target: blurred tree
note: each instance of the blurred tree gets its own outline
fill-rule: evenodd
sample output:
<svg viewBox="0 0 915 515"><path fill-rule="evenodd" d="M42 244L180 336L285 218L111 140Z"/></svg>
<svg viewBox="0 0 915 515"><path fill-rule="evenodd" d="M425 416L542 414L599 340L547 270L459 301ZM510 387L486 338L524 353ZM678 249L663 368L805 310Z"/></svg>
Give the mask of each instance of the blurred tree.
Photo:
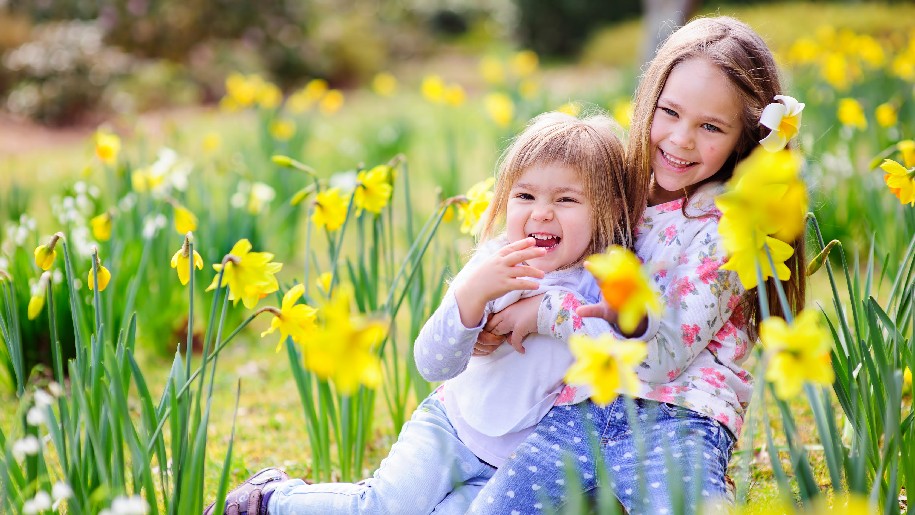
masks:
<svg viewBox="0 0 915 515"><path fill-rule="evenodd" d="M532 49L543 55L572 57L579 51L593 30L603 25L637 16L640 12L640 0L622 0L611 2L604 0L568 0L564 1L546 0L515 0L517 7L517 25L516 30L521 46Z"/></svg>
<svg viewBox="0 0 915 515"><path fill-rule="evenodd" d="M681 26L694 15L701 4L701 0L642 0L642 6L644 14L643 28L642 62L646 63L652 59L661 43L677 28Z"/></svg>

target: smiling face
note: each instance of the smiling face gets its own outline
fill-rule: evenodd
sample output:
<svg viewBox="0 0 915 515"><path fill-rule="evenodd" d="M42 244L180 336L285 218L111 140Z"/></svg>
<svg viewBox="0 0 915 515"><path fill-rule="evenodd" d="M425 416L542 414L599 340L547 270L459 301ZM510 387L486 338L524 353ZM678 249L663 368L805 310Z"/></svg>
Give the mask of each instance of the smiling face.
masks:
<svg viewBox="0 0 915 515"><path fill-rule="evenodd" d="M547 248L547 253L542 257L529 260L528 264L547 272L570 266L580 261L588 248L592 237L591 203L577 171L569 166L559 163L551 163L546 165L536 164L525 170L511 188L506 209L506 231L508 239L513 242L528 237L534 237L538 247Z"/></svg>
<svg viewBox="0 0 915 515"><path fill-rule="evenodd" d="M741 101L730 80L720 68L705 58L695 57L677 64L671 71L658 100L650 131L651 161L653 180L649 194L649 205L655 205L683 197L684 189L689 192L691 187L712 176L720 170L736 147L743 129Z"/></svg>

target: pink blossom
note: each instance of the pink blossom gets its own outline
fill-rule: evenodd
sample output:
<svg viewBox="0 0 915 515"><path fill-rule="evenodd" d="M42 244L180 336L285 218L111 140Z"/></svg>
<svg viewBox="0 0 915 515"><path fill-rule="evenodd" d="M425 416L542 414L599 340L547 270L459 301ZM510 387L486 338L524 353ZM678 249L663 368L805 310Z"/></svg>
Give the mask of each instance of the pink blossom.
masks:
<svg viewBox="0 0 915 515"><path fill-rule="evenodd" d="M676 237L677 232L674 225L670 225L664 229L664 238L665 244L669 245Z"/></svg>
<svg viewBox="0 0 915 515"><path fill-rule="evenodd" d="M681 331L684 344L688 347L692 347L695 342L700 331L700 328L698 324L681 324Z"/></svg>
<svg viewBox="0 0 915 515"><path fill-rule="evenodd" d="M569 404L573 401L575 396L577 392L577 388L569 385L565 385L555 400L554 405L558 405Z"/></svg>
<svg viewBox="0 0 915 515"><path fill-rule="evenodd" d="M729 321L725 323L719 331L714 335L714 339L721 341L732 337L736 335L737 329L735 325L729 320Z"/></svg>
<svg viewBox="0 0 915 515"><path fill-rule="evenodd" d="M704 284L709 284L717 279L718 271L720 264L717 260L707 257L703 257L697 271L700 279Z"/></svg>
<svg viewBox="0 0 915 515"><path fill-rule="evenodd" d="M668 371L668 377L669 381L673 381L676 377L680 375L681 371L680 367L675 369L670 371Z"/></svg>
<svg viewBox="0 0 915 515"><path fill-rule="evenodd" d="M702 379L711 385L717 388L725 388L725 375L714 368L709 367L699 368L702 373Z"/></svg>
<svg viewBox="0 0 915 515"><path fill-rule="evenodd" d="M662 213L674 211L678 210L682 210L683 205L685 198L681 198L676 200L662 204L657 207L658 211Z"/></svg>

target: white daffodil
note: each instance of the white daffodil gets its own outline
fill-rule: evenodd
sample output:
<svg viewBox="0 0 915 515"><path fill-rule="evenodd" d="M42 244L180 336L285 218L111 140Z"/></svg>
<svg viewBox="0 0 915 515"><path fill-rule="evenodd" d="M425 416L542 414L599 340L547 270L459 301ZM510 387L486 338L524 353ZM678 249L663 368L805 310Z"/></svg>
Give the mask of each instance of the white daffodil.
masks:
<svg viewBox="0 0 915 515"><path fill-rule="evenodd" d="M774 98L775 102L766 106L762 112L759 123L771 130L770 134L759 142L768 152L776 152L784 149L788 142L798 134L801 121L801 115L805 105L794 98L786 95L776 95Z"/></svg>
<svg viewBox="0 0 915 515"><path fill-rule="evenodd" d="M46 491L38 491L33 499L28 500L23 504L22 513L28 515L41 513L50 510L52 507L51 497Z"/></svg>
<svg viewBox="0 0 915 515"><path fill-rule="evenodd" d="M40 448L40 442L34 435L29 435L13 443L12 452L17 459L21 459L28 455L36 455Z"/></svg>
<svg viewBox="0 0 915 515"><path fill-rule="evenodd" d="M28 424L32 426L47 425L47 419L46 415L45 408L36 405L28 410L26 419Z"/></svg>

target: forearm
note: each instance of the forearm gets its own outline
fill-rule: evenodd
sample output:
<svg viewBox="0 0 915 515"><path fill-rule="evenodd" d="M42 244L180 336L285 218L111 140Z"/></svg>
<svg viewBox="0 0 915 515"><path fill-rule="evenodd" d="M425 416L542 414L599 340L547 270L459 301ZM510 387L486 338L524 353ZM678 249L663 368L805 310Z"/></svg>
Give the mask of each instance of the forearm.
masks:
<svg viewBox="0 0 915 515"><path fill-rule="evenodd" d="M481 322L473 327L465 327L461 322L453 291L449 291L438 308L424 325L414 343L414 358L420 374L428 381L442 381L457 376L466 368L472 354L474 344L482 328Z"/></svg>

